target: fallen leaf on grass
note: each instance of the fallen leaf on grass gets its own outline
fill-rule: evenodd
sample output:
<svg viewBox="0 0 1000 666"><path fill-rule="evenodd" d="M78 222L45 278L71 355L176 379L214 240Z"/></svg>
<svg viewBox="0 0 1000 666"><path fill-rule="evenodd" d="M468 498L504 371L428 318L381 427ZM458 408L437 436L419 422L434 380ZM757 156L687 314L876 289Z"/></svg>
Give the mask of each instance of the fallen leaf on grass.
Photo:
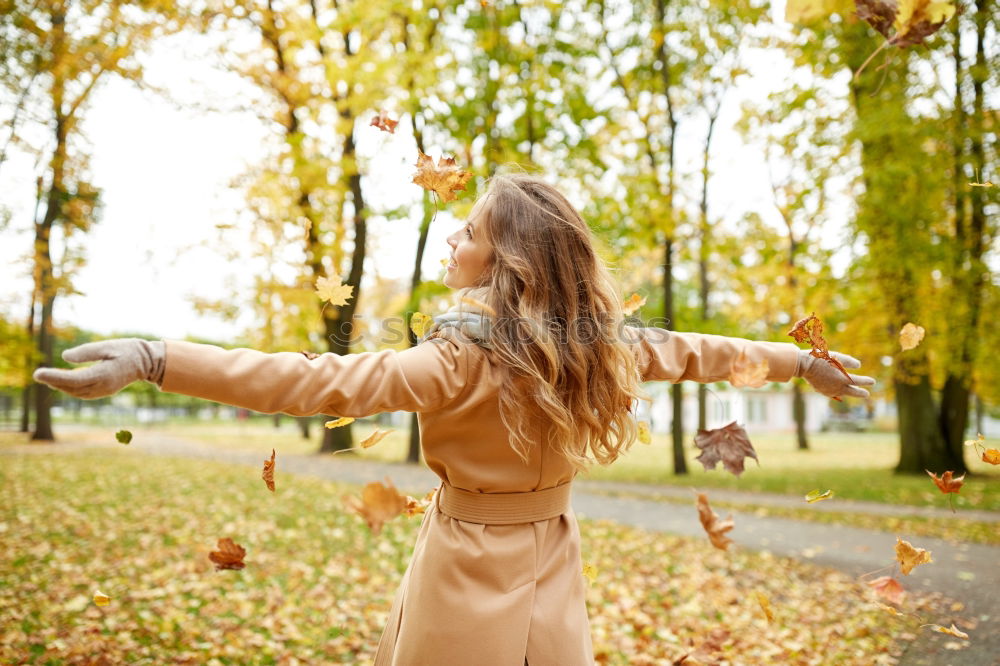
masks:
<svg viewBox="0 0 1000 666"><path fill-rule="evenodd" d="M902 328L899 334L901 349L904 351L912 350L918 346L924 337L926 331L923 327L910 323L906 323Z"/></svg>
<svg viewBox="0 0 1000 666"><path fill-rule="evenodd" d="M429 191L435 192L442 202L450 202L457 198L457 192L464 190L468 181L472 177L472 173L459 168L454 158L439 158L436 166L433 158L418 150L417 174L413 178L412 182Z"/></svg>
<svg viewBox="0 0 1000 666"><path fill-rule="evenodd" d="M394 431L392 430L380 430L376 427L375 431L360 443L361 448L365 449L373 446L380 442L384 437Z"/></svg>
<svg viewBox="0 0 1000 666"><path fill-rule="evenodd" d="M626 316L630 316L646 303L646 298L641 296L637 293L632 293L630 297L623 302L623 314Z"/></svg>
<svg viewBox="0 0 1000 666"><path fill-rule="evenodd" d="M890 576L883 576L867 582L867 583L875 592L879 596L892 603L900 604L905 593L904 589L896 579Z"/></svg>
<svg viewBox="0 0 1000 666"><path fill-rule="evenodd" d="M373 534L379 534L384 523L404 512L407 507L407 498L399 493L387 477L384 485L380 482L371 482L365 485L362 491L360 499L350 495L344 495L343 500L347 509L356 513L366 521Z"/></svg>
<svg viewBox="0 0 1000 666"><path fill-rule="evenodd" d="M346 305L348 299L352 297L353 286L342 284L339 277L321 277L316 280L315 288L315 292L322 301L327 301L333 306Z"/></svg>
<svg viewBox="0 0 1000 666"><path fill-rule="evenodd" d="M341 417L331 421L324 422L324 427L328 429L332 429L350 424L356 420L352 417Z"/></svg>
<svg viewBox="0 0 1000 666"><path fill-rule="evenodd" d="M110 603L110 598L101 591L97 590L93 596L93 600L95 604L99 607L107 607Z"/></svg>
<svg viewBox="0 0 1000 666"><path fill-rule="evenodd" d="M821 493L818 489L816 489L809 492L804 498L806 502L813 503L824 500L830 499L834 496L834 492L831 490L827 490Z"/></svg>
<svg viewBox="0 0 1000 666"><path fill-rule="evenodd" d="M969 635L957 629L953 623L950 628L935 624L925 624L920 627L928 627L937 632L950 635L967 640L969 640Z"/></svg>
<svg viewBox="0 0 1000 666"><path fill-rule="evenodd" d="M246 550L242 547L234 542L230 538L227 537L218 539L218 551L211 551L208 558L216 565L217 570L231 569L236 570L242 569L246 566L243 560L246 554Z"/></svg>
<svg viewBox="0 0 1000 666"><path fill-rule="evenodd" d="M731 364L729 382L735 388L747 387L758 388L766 385L769 372L769 364L767 358L755 364L751 362L744 350L739 355Z"/></svg>
<svg viewBox="0 0 1000 666"><path fill-rule="evenodd" d="M895 547L896 557L901 566L901 570L904 575L908 575L913 568L921 564L933 562L930 552L924 549L914 547L908 542L897 537L897 543Z"/></svg>
<svg viewBox="0 0 1000 666"><path fill-rule="evenodd" d="M128 445L131 441L133 437L132 433L127 430L119 430L115 436L117 441L123 444Z"/></svg>
<svg viewBox="0 0 1000 666"><path fill-rule="evenodd" d="M374 117L370 123L370 125L389 133L394 133L396 127L399 121L391 119L386 110L380 110L378 114Z"/></svg>
<svg viewBox="0 0 1000 666"><path fill-rule="evenodd" d="M275 451L273 448L270 460L265 459L262 473L262 477L267 487L271 492L275 491L274 473L275 465Z"/></svg>
<svg viewBox="0 0 1000 666"><path fill-rule="evenodd" d="M696 459L701 462L706 470L714 469L716 464L721 461L725 469L738 477L744 470L744 458L749 457L757 460L757 456L746 431L735 421L721 428L709 430L699 430L695 438L695 446L703 451Z"/></svg>
<svg viewBox="0 0 1000 666"><path fill-rule="evenodd" d="M731 515L724 520L720 520L718 515L710 508L706 493L697 493L697 508L700 520L713 546L722 550L727 550L729 545L734 542L725 534L734 528L734 523Z"/></svg>

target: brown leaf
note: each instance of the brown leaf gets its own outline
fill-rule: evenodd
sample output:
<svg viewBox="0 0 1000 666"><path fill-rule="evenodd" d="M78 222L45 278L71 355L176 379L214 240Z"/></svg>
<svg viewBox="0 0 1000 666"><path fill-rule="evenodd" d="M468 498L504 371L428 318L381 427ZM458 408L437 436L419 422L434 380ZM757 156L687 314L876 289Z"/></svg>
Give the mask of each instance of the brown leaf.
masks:
<svg viewBox="0 0 1000 666"><path fill-rule="evenodd" d="M725 469L738 476L744 471L744 458L749 457L758 460L756 453L746 431L734 421L721 428L710 430L699 430L695 438L695 445L703 452L695 459L703 464L706 470L714 469L716 464L721 461Z"/></svg>
<svg viewBox="0 0 1000 666"><path fill-rule="evenodd" d="M812 313L809 317L799 320L788 333L795 340L800 343L807 343L811 346L810 355L825 360L843 373L853 385L853 381L843 365L829 354L828 344L822 334L823 326L821 320Z"/></svg>
<svg viewBox="0 0 1000 666"><path fill-rule="evenodd" d="M877 595L891 603L900 604L905 594L904 589L895 578L888 576L883 576L867 582L868 585L875 591Z"/></svg>
<svg viewBox="0 0 1000 666"><path fill-rule="evenodd" d="M710 508L706 494L702 493L697 493L697 508L700 521L706 531L713 546L722 550L727 550L732 541L725 533L734 528L734 523L731 515L724 520L720 520L718 515Z"/></svg>
<svg viewBox="0 0 1000 666"><path fill-rule="evenodd" d="M927 470L925 470L942 493L958 493L964 482L964 478L965 474L957 478L953 478L953 471L946 471L939 477Z"/></svg>
<svg viewBox="0 0 1000 666"><path fill-rule="evenodd" d="M947 634L967 640L969 639L969 635L956 628L953 623L950 628L948 628L935 624L925 624L920 627L928 627L937 632Z"/></svg>
<svg viewBox="0 0 1000 666"><path fill-rule="evenodd" d="M419 500L410 496L406 496L406 505L405 512L408 517L411 517L425 513L426 509L430 504L437 489L431 489L424 497Z"/></svg>
<svg viewBox="0 0 1000 666"><path fill-rule="evenodd" d="M304 355L308 360L313 360L319 358L320 354L305 350L299 352Z"/></svg>
<svg viewBox="0 0 1000 666"><path fill-rule="evenodd" d="M955 12L955 5L951 2L944 2L937 0L856 0L856 15L870 24L874 29L887 38L889 44L900 48L921 43L929 36L935 33Z"/></svg>
<svg viewBox="0 0 1000 666"><path fill-rule="evenodd" d="M897 537L897 543L895 547L896 557L901 566L901 570L904 575L908 575L913 568L924 563L931 563L932 561L930 552L924 549L914 547L908 542Z"/></svg>
<svg viewBox="0 0 1000 666"><path fill-rule="evenodd" d="M399 121L391 119L385 110L380 110L378 114L372 119L370 126L374 126L383 131L390 133L394 133L396 127Z"/></svg>
<svg viewBox="0 0 1000 666"><path fill-rule="evenodd" d="M275 465L275 450L272 448L272 455L269 461L265 459L262 473L262 477L267 487L271 492L275 491L274 473Z"/></svg>
<svg viewBox="0 0 1000 666"><path fill-rule="evenodd" d="M346 494L343 498L346 507L360 516L365 520L373 534L379 534L385 522L403 513L407 507L407 498L399 493L387 477L384 485L379 482L370 482L364 486L360 499Z"/></svg>
<svg viewBox="0 0 1000 666"><path fill-rule="evenodd" d="M460 169L453 158L439 158L436 165L431 157L418 150L417 173L414 177L412 182L428 190L436 193L442 202L454 201L457 197L456 192L464 190L468 181L472 176L471 172Z"/></svg>
<svg viewBox="0 0 1000 666"><path fill-rule="evenodd" d="M734 388L746 387L757 388L765 386L769 372L769 363L766 358L758 363L751 362L745 351L741 352L731 364L729 381Z"/></svg>
<svg viewBox="0 0 1000 666"><path fill-rule="evenodd" d="M379 443L382 439L394 430L379 430L376 426L376 430L369 436L360 443L361 448L369 448Z"/></svg>
<svg viewBox="0 0 1000 666"><path fill-rule="evenodd" d="M246 553L245 549L233 542L229 537L224 538L219 538L217 546L219 550L210 552L209 558L216 566L217 570L229 569L238 570L244 568L245 564L243 560Z"/></svg>

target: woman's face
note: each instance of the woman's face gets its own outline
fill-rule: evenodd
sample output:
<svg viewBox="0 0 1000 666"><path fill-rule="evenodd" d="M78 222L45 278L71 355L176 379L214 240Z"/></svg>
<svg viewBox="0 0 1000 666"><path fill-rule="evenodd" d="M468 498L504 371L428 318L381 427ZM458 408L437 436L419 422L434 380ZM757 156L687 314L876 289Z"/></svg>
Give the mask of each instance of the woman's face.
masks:
<svg viewBox="0 0 1000 666"><path fill-rule="evenodd" d="M479 286L491 256L491 249L480 226L483 222L486 196L477 201L464 225L448 237L447 241L451 249L451 256L442 282L451 289Z"/></svg>

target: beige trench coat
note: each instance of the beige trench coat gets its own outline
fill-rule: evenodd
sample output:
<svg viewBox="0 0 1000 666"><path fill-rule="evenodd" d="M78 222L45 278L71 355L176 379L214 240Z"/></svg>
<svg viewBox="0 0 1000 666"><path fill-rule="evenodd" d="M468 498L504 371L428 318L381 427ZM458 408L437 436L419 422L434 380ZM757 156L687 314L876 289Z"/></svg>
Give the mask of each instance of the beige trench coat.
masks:
<svg viewBox="0 0 1000 666"><path fill-rule="evenodd" d="M498 412L497 392L504 373L490 353L453 328L445 328L412 349L345 355L324 354L312 360L299 353L268 354L246 349L229 350L181 341L167 341L163 390L205 398L266 413L282 412L293 415L324 414L358 417L399 410L418 412L424 456L430 468L449 485L478 493L508 493L540 490L571 482L575 471L559 456L539 445L526 465L512 450ZM577 523L571 508L555 518L524 524L502 525L469 523L445 515L432 503L421 526L411 561L396 597L375 663L408 666L440 665L517 666L573 666L593 664ZM744 349L751 361L768 360L771 381L788 381L797 369L798 353L794 344L753 342L735 338L628 328L644 380L712 382L728 378L732 360ZM538 442L544 441L544 419L538 419Z"/></svg>

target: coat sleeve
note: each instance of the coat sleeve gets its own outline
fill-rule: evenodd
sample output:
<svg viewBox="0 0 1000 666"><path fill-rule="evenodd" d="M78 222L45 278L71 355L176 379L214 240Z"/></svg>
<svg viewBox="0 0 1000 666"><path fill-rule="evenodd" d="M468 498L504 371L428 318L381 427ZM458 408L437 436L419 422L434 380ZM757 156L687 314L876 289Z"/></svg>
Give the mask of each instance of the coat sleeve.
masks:
<svg viewBox="0 0 1000 666"><path fill-rule="evenodd" d="M457 398L466 385L473 344L459 340L461 333L446 330L414 347L400 352L391 350L343 355L325 353L310 360L303 353L285 352L269 354L250 349L227 350L214 346L181 341L166 341L166 361L161 390L202 398L266 413L280 412L297 416L322 413L340 416L361 417L388 411L430 412L439 409Z"/></svg>
<svg viewBox="0 0 1000 666"><path fill-rule="evenodd" d="M792 343L760 342L717 335L677 332L654 327L641 328L625 326L626 339L631 343L636 354L643 381L660 380L675 382L687 380L705 383L728 380L732 362L744 351L752 364L767 359L769 368L768 381L786 382L795 375L799 360L799 348Z"/></svg>

